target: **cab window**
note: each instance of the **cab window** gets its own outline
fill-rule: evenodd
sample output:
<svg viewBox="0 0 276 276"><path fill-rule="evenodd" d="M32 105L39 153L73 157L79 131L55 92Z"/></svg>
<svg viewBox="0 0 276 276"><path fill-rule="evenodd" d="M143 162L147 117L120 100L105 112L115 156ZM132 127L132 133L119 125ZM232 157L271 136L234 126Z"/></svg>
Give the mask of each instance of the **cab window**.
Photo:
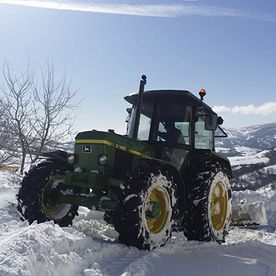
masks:
<svg viewBox="0 0 276 276"><path fill-rule="evenodd" d="M160 103L160 111L158 131L164 133L166 132L165 125L167 121L171 121L175 123L174 124L175 128L181 131L182 137L182 138L178 140L178 143L180 143L188 145L192 142L190 140L192 111L192 110L191 106L187 105L184 103L179 102L177 103L173 103L168 102L164 103Z"/></svg>
<svg viewBox="0 0 276 276"><path fill-rule="evenodd" d="M214 147L214 140L213 131L211 130L206 130L205 127L205 117L207 116L201 116L203 115L199 116L198 115L198 119L195 125L195 148L200 149L213 149Z"/></svg>
<svg viewBox="0 0 276 276"><path fill-rule="evenodd" d="M149 138L150 129L151 123L151 118L148 117L143 114L141 114L140 117L140 121L138 135L138 140L148 140Z"/></svg>

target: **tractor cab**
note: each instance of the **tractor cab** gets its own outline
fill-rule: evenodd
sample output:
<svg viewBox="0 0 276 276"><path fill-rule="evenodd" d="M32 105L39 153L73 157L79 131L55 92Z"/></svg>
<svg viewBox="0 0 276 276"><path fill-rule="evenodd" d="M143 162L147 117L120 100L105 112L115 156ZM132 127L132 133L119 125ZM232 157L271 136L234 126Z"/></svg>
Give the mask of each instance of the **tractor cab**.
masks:
<svg viewBox="0 0 276 276"><path fill-rule="evenodd" d="M181 90L155 90L151 91L146 91L143 97L143 101L140 112L141 112L137 137L134 137L134 130L137 113L137 106L136 104L138 96L135 94L125 97L125 100L132 104L133 106L131 110L129 110L129 116L127 130L127 135L131 138L139 140L152 142L161 140L158 133L166 131L165 126L166 122L174 122L176 128L180 130L184 138L184 142L182 144L191 146L195 148L204 149L214 149L214 132L217 128L217 114L207 105L191 93L189 91Z"/></svg>
<svg viewBox="0 0 276 276"><path fill-rule="evenodd" d="M214 140L215 136L226 136L222 129L217 125L223 121L208 105L203 102L203 95L200 99L187 90L153 90L144 92L142 102L139 108L139 94L133 94L125 97L125 100L132 104L132 108L128 109L129 115L127 129L127 135L131 138L146 142L154 146L157 152L157 158L173 162L174 166L180 169L189 151L196 149L215 150L215 144ZM169 123L170 128L166 127ZM139 122L137 120L138 116Z"/></svg>

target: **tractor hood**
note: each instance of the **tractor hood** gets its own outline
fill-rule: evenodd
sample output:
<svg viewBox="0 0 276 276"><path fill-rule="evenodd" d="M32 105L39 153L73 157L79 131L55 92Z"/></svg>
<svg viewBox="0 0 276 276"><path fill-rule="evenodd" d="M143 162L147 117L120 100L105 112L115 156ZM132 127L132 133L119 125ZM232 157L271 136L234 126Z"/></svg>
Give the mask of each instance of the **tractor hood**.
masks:
<svg viewBox="0 0 276 276"><path fill-rule="evenodd" d="M147 143L135 140L130 138L126 136L120 135L113 132L106 132L93 130L89 131L82 132L77 135L75 139L76 144L100 144L110 146L123 151L128 152L135 155L143 157L154 157L155 155L154 149L149 145Z"/></svg>

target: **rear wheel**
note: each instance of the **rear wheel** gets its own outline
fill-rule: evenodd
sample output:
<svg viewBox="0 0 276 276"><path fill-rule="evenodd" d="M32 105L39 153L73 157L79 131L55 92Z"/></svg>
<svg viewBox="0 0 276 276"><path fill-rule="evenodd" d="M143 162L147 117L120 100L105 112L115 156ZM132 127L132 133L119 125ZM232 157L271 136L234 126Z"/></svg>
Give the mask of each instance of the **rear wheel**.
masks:
<svg viewBox="0 0 276 276"><path fill-rule="evenodd" d="M45 221L52 220L61 226L67 226L72 224L72 220L77 214L78 206L70 204L51 204L51 199L49 196L52 190L56 188L58 184L62 183L64 180L64 173L68 168L65 162L51 160L39 164L30 170L23 179L17 196L18 202L17 210L22 214L23 218L28 220L30 224L34 221L40 223Z"/></svg>
<svg viewBox="0 0 276 276"><path fill-rule="evenodd" d="M195 174L192 178L187 191L186 204L187 202L184 218L184 233L188 240L193 240L208 241L213 240L219 243L223 243L228 232L231 219L231 199L232 201L231 189L228 176L225 170L217 163L213 164L209 164L205 169Z"/></svg>
<svg viewBox="0 0 276 276"><path fill-rule="evenodd" d="M176 207L175 188L175 184L172 178L160 170L149 171L140 169L133 177L131 177L123 191L121 202L118 208L114 214L114 218L113 220L115 229L119 232L119 241L127 245L135 246L140 249L152 249L164 245L171 235L174 224L173 216Z"/></svg>

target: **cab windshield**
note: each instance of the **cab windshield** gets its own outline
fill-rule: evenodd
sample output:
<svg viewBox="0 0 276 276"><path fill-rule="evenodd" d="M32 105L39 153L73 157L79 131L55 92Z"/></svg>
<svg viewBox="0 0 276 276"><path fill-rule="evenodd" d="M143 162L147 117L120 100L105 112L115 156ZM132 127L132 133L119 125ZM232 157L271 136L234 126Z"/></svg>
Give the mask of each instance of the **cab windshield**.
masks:
<svg viewBox="0 0 276 276"><path fill-rule="evenodd" d="M162 101L158 102L144 102L141 111L140 121L138 133L138 140L147 141L160 141L163 139L157 134L166 132L165 125L167 121L173 122L175 128L180 131L184 139L183 143L190 145L191 141L191 137L190 133L192 116L192 108L188 105L183 102ZM129 137L132 137L134 126L136 114L136 106L132 110L128 124L128 131L127 133Z"/></svg>

